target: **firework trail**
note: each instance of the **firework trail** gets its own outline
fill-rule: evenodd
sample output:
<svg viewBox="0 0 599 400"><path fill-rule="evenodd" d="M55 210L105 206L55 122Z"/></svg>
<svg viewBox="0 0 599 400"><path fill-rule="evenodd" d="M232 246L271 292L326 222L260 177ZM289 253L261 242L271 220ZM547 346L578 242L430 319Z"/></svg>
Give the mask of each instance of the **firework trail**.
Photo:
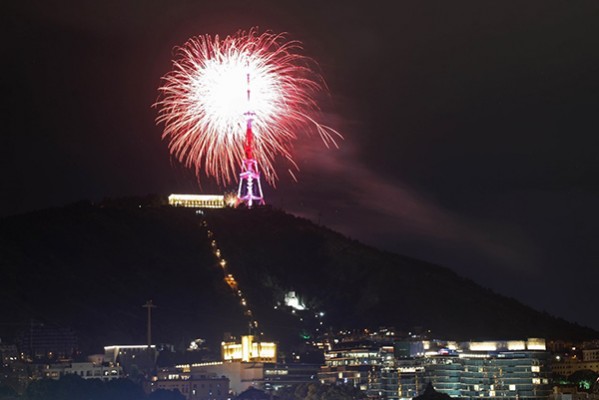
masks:
<svg viewBox="0 0 599 400"><path fill-rule="evenodd" d="M253 154L268 182L273 186L278 177L273 165L276 156L283 156L297 169L291 153L294 140L301 134L317 133L326 146L337 146L335 139L342 137L339 133L317 121L318 109L314 96L325 87L322 77L316 71L315 62L301 54L301 43L297 41L286 41L284 35L268 32L259 34L255 28L223 39L206 35L191 38L181 47L177 48L172 70L163 77L163 84L159 89L161 95L155 105L159 110L157 122L164 124L163 139L167 140L171 154L188 167L194 169L198 179L201 171L215 178L220 185L233 182L245 156L246 122L251 118L253 135L252 142Z"/></svg>

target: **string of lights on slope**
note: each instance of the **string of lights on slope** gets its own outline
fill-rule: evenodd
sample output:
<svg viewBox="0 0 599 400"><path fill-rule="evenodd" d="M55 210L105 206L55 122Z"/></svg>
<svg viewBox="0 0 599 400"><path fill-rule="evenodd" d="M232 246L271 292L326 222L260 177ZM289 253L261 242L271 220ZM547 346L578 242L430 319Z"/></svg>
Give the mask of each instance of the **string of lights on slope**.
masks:
<svg viewBox="0 0 599 400"><path fill-rule="evenodd" d="M258 331L259 324L255 318L246 298L240 288L238 282L230 271L228 264L222 253L218 245L213 231L209 229L208 222L204 219L202 219L201 226L205 228L208 240L209 240L212 251L223 273L225 282L238 298L244 310L244 314L249 320L249 333ZM263 335L262 331L259 335Z"/></svg>
<svg viewBox="0 0 599 400"><path fill-rule="evenodd" d="M214 232L210 229L206 219L202 216L201 225L204 228L211 247L212 252L223 274L225 282L237 297L244 311L244 315L249 319L248 323L249 333L258 333L263 336L264 332L259 331L259 325L247 300L240 288L238 282L230 271L228 263L219 247ZM299 321L312 326L308 330L315 330L310 334L302 337L307 340L306 344L311 344L317 347L321 347L323 343L318 343L314 335L318 336L323 334L325 312L313 309L308 309L299 299L295 297L295 292L288 292L283 302L279 302L273 307L276 310L282 307L287 308L289 313L299 319ZM196 212L197 215L203 216L205 212ZM315 321L316 326L312 325Z"/></svg>

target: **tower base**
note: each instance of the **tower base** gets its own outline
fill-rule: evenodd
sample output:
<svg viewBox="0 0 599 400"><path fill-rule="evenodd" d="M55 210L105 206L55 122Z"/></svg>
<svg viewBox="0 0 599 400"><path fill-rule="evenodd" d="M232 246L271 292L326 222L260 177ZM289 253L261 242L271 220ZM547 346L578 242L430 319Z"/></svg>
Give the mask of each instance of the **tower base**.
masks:
<svg viewBox="0 0 599 400"><path fill-rule="evenodd" d="M251 158L243 160L242 172L240 174L239 185L236 204L238 206L243 203L250 209L253 205L265 205L260 179L260 174L258 170L257 161Z"/></svg>

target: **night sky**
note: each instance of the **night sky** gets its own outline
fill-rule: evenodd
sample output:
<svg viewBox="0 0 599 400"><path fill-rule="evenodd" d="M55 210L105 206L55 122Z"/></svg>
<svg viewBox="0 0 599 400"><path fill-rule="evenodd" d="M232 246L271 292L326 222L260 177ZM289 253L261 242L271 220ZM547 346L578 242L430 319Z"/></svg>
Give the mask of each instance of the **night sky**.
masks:
<svg viewBox="0 0 599 400"><path fill-rule="evenodd" d="M154 120L160 77L170 70L174 46L183 44L191 36L208 33L225 35L254 26L289 33L289 38L303 41L306 54L318 61L332 96L322 102L323 120L345 135L339 151L328 150L315 138L298 141L294 156L301 169L298 184L283 172L277 188L266 187L265 194L272 204L378 247L444 265L487 287L549 313L599 329L598 301L599 285L599 3L555 1L399 1L395 2L303 1L189 1L127 0L119 1L2 1L0 16L2 51L2 135L0 150L1 216L72 203L77 200L154 193L199 192L195 177L171 159ZM202 177L202 192L217 191L210 181Z"/></svg>

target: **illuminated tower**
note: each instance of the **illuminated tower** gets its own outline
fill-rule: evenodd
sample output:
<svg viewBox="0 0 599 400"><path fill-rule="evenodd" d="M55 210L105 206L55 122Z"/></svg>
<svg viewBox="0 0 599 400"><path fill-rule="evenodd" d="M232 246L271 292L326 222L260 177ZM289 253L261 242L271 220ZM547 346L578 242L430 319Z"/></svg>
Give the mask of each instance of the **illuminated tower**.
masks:
<svg viewBox="0 0 599 400"><path fill-rule="evenodd" d="M236 206L244 202L249 209L256 203L260 205L264 204L263 194L261 186L260 175L257 162L253 156L253 139L252 124L255 113L251 111L250 92L250 74L248 71L246 75L247 85L247 93L248 111L244 114L246 117L246 134L244 146L245 158L242 165L242 170L239 177L239 185Z"/></svg>

